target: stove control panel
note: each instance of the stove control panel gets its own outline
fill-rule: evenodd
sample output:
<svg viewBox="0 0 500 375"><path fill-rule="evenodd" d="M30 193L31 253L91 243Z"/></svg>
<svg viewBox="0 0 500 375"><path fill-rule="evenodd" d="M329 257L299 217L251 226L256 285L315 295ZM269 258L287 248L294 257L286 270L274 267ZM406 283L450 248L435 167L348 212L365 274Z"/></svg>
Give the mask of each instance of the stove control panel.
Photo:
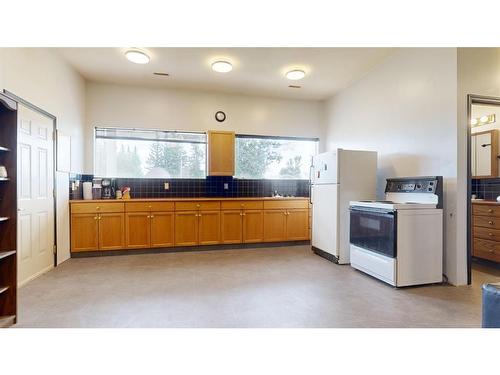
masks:
<svg viewBox="0 0 500 375"><path fill-rule="evenodd" d="M440 179L442 182L441 177L438 176L434 177L419 177L399 178L395 178L387 179L387 182L385 192L398 193L424 193L435 194L440 186Z"/></svg>

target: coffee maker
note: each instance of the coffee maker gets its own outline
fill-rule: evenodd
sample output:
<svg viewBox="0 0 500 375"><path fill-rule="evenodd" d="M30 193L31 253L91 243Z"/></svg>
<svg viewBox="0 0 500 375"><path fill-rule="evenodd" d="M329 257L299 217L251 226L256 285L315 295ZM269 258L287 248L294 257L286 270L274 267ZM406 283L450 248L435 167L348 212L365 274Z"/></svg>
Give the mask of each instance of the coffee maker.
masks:
<svg viewBox="0 0 500 375"><path fill-rule="evenodd" d="M113 197L113 190L114 190L112 186L111 181L110 179L102 179L101 186L102 184L102 199L112 199Z"/></svg>

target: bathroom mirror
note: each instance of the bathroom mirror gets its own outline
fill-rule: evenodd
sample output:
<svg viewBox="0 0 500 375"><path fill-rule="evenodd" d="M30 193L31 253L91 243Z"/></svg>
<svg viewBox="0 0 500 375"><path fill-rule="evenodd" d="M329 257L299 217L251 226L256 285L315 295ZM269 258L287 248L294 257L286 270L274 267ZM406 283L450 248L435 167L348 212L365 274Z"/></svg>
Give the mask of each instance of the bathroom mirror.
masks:
<svg viewBox="0 0 500 375"><path fill-rule="evenodd" d="M476 132L471 135L471 160L472 178L491 178L498 177L498 130L491 130Z"/></svg>

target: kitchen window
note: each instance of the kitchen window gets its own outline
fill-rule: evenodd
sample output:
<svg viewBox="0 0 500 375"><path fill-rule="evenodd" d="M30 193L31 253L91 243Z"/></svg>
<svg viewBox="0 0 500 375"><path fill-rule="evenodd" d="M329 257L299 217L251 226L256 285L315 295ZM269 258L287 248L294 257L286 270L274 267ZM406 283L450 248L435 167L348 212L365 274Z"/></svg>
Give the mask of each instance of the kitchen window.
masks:
<svg viewBox="0 0 500 375"><path fill-rule="evenodd" d="M267 136L245 135L236 135L236 177L248 179L309 179L309 171L311 163L311 159L318 151L319 138L300 138Z"/></svg>
<svg viewBox="0 0 500 375"><path fill-rule="evenodd" d="M187 132L141 129L109 128L95 128L94 175L101 176L123 178L206 178L206 157L207 143L206 134L201 132Z"/></svg>

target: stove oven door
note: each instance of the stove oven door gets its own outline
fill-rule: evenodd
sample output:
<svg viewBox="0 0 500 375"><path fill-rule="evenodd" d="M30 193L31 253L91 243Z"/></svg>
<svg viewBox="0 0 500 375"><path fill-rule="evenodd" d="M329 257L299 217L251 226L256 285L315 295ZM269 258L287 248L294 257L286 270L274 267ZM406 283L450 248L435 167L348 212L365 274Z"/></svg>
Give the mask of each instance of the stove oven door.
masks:
<svg viewBox="0 0 500 375"><path fill-rule="evenodd" d="M396 211L391 211L362 207L350 207L350 243L360 248L378 253L392 258L396 258L396 245L397 241L396 236L397 231L396 224Z"/></svg>

